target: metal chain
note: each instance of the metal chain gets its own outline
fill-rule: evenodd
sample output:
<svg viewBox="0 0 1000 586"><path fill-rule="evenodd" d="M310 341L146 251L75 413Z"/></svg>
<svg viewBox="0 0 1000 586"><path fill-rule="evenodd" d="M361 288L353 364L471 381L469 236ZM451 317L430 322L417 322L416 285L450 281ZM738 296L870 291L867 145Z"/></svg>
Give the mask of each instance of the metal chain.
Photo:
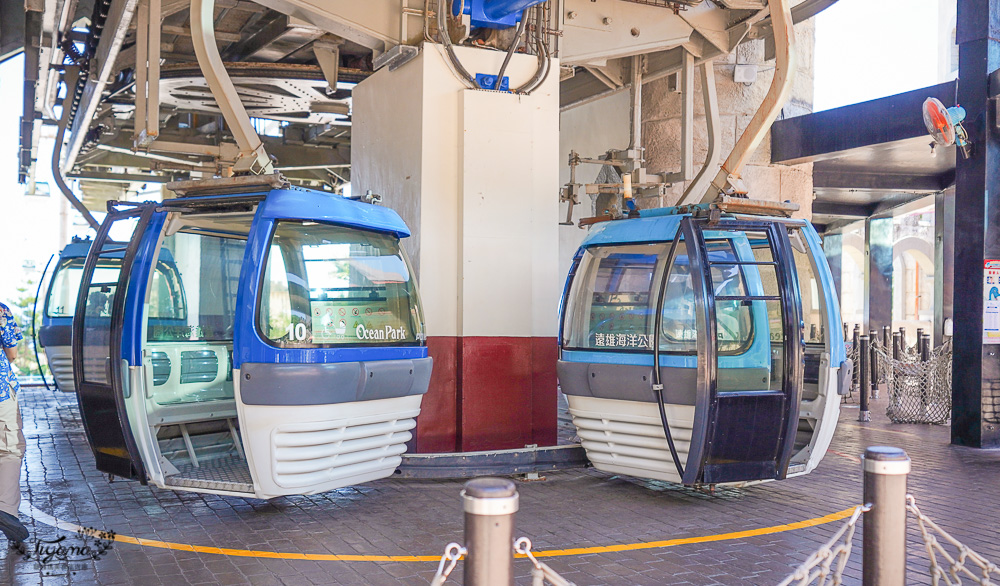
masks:
<svg viewBox="0 0 1000 586"><path fill-rule="evenodd" d="M518 554L525 555L533 564L532 574L533 586L543 586L546 580L555 586L575 586L575 584L563 578L551 568L545 564L538 561L531 552L531 541L527 537L523 537L516 540L514 544L514 551Z"/></svg>
<svg viewBox="0 0 1000 586"><path fill-rule="evenodd" d="M961 585L964 577L983 585L997 586L998 582L993 581L993 576L1000 578L1000 569L995 565L960 542L942 529L919 510L912 495L907 495L907 508L917 519L930 562L930 571L933 584ZM945 550L938 538L939 537L957 549L957 557ZM979 575L966 567L967 562L979 567ZM939 557L946 561L947 569L939 563Z"/></svg>
<svg viewBox="0 0 1000 586"><path fill-rule="evenodd" d="M431 582L431 586L442 586L455 568L462 556L468 553L466 548L457 543L453 542L447 545L444 553L441 559L436 573Z"/></svg>
<svg viewBox="0 0 1000 586"><path fill-rule="evenodd" d="M817 586L823 586L829 583L834 586L842 584L842 575L852 551L852 543L858 520L863 512L870 510L870 506L857 506L850 518L829 541L812 554L795 572L782 581L779 586L787 586L794 583L800 586L806 586L818 579ZM832 568L835 561L836 567Z"/></svg>

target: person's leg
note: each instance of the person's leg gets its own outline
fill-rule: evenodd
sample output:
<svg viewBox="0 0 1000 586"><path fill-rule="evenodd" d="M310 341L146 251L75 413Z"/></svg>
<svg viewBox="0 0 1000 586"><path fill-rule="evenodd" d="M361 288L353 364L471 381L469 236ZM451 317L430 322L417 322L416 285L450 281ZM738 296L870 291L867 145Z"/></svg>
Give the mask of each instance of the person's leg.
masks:
<svg viewBox="0 0 1000 586"><path fill-rule="evenodd" d="M20 475L25 442L21 428L21 419L16 399L11 398L0 403L0 530L12 541L23 541L27 536L27 531L17 518L21 499L20 486Z"/></svg>
<svg viewBox="0 0 1000 586"><path fill-rule="evenodd" d="M20 472L24 446L20 426L21 421L16 399L12 397L0 403L0 511L16 516L20 503Z"/></svg>

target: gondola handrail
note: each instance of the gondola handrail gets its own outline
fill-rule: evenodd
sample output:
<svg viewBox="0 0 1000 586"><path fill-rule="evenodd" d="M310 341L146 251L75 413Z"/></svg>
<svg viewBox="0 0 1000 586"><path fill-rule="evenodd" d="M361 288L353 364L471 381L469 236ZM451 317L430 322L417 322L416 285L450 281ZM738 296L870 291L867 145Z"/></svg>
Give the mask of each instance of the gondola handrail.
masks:
<svg viewBox="0 0 1000 586"><path fill-rule="evenodd" d="M656 395L661 422L672 458L682 483L685 475L684 467L681 463L672 436L666 415L663 394L664 386L662 382L659 364L660 346L660 333L662 325L662 313L667 280L669 273L674 261L679 237L675 237L672 242L661 277L660 285L655 308L654 323L654 330L652 343L653 349L653 382L652 389Z"/></svg>
<svg viewBox="0 0 1000 586"><path fill-rule="evenodd" d="M43 283L49 267L55 255L51 255L45 266L39 281L32 307L31 324L31 329L32 343L37 366L44 385L47 391L51 390L49 386L40 362L40 357L38 351L38 340L36 328L37 318L37 305Z"/></svg>

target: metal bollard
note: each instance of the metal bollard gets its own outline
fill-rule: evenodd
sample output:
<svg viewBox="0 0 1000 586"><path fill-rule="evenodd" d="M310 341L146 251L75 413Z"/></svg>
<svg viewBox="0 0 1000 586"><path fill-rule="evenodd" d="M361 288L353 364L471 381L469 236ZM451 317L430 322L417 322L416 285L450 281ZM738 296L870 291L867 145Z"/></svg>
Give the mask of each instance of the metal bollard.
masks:
<svg viewBox="0 0 1000 586"><path fill-rule="evenodd" d="M877 330L873 329L870 332L870 351L871 355L870 360L870 369L871 377L870 379L871 395L873 399L879 399L878 361L876 347L876 343L878 339L878 335Z"/></svg>
<svg viewBox="0 0 1000 586"><path fill-rule="evenodd" d="M906 509L907 477L911 467L910 459L902 449L891 447L873 446L866 449L863 459L864 481L864 503L871 508L863 516L863 586L903 586L906 581L906 529L907 513Z"/></svg>
<svg viewBox="0 0 1000 586"><path fill-rule="evenodd" d="M860 355L860 327L857 323L853 330L853 350ZM859 364L855 365L855 368L853 372L852 390L856 388L860 389L860 382L861 378L860 367L860 357L859 359Z"/></svg>
<svg viewBox="0 0 1000 586"><path fill-rule="evenodd" d="M883 326L882 333L882 345L887 353L891 343L892 335L891 326Z"/></svg>
<svg viewBox="0 0 1000 586"><path fill-rule="evenodd" d="M901 350L905 350L906 346L906 332L905 327L900 327L899 330L901 337Z"/></svg>
<svg viewBox="0 0 1000 586"><path fill-rule="evenodd" d="M462 493L465 515L465 544L468 552L464 567L464 584L468 586L514 585L513 560L514 515L518 509L519 497L514 483L508 479L494 478L477 478L466 483Z"/></svg>
<svg viewBox="0 0 1000 586"><path fill-rule="evenodd" d="M870 378L870 358L869 337L866 335L860 335L859 358L860 363L859 367L860 375L860 405L859 422L871 422L871 415L869 405L869 390L868 386Z"/></svg>
<svg viewBox="0 0 1000 586"><path fill-rule="evenodd" d="M892 355L894 360L900 360L901 352L901 343L902 335L898 332L892 332Z"/></svg>
<svg viewBox="0 0 1000 586"><path fill-rule="evenodd" d="M929 334L924 334L919 344L919 357L921 362L925 363L930 361L931 357L931 348L932 342ZM925 378L921 378L921 403L926 411L929 403L931 393L933 389L933 382Z"/></svg>

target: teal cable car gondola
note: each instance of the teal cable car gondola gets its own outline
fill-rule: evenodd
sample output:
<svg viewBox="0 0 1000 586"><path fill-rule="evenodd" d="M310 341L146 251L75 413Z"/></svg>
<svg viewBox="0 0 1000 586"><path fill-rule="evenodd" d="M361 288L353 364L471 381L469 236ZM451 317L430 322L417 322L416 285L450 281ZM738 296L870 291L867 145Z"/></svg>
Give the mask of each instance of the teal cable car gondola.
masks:
<svg viewBox="0 0 1000 586"><path fill-rule="evenodd" d="M850 377L851 365L846 361L837 299L832 276L814 227L802 220L723 212L728 206L709 205L643 210L632 218L597 223L578 250L567 281L561 312L559 381L581 441L595 467L608 472L696 485L733 484L780 479L812 471L826 453L837 423L841 392Z"/></svg>

